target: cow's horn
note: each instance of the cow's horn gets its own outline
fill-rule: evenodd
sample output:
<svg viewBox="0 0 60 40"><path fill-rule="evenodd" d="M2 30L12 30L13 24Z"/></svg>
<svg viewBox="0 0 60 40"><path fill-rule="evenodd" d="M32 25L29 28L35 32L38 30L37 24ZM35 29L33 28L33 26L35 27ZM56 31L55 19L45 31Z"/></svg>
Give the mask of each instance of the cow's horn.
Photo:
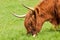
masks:
<svg viewBox="0 0 60 40"><path fill-rule="evenodd" d="M15 13L13 13L11 14L19 18L25 18L26 14L24 15L18 15Z"/></svg>
<svg viewBox="0 0 60 40"><path fill-rule="evenodd" d="M34 11L34 8L29 7L23 4L21 5L28 9Z"/></svg>

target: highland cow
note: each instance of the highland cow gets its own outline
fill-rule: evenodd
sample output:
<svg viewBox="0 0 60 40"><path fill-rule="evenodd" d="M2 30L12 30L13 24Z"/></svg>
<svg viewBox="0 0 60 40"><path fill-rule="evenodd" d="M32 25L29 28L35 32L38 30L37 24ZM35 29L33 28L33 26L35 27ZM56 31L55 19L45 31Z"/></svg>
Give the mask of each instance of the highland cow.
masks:
<svg viewBox="0 0 60 40"><path fill-rule="evenodd" d="M25 19L24 24L27 30L27 34L31 33L33 36L37 36L36 35L42 28L42 24L43 26L44 22L48 21L55 26L56 29L56 26L60 24L60 0L44 0L36 6L34 7L36 8L31 8L24 5L23 6L30 10L26 15L22 16L23 17L25 17ZM15 14L12 14L18 17L21 17L21 16L19 16Z"/></svg>

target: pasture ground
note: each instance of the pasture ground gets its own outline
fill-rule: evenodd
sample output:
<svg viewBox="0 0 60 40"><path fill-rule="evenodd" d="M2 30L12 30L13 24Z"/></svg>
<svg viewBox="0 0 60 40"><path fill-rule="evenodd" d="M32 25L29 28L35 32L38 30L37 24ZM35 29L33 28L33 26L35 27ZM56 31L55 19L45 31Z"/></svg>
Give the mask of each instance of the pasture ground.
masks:
<svg viewBox="0 0 60 40"><path fill-rule="evenodd" d="M11 13L15 12L16 13L21 15L22 14L28 13L27 12L28 10L21 5L21 3L25 3L24 4L29 6L34 7L34 5L35 5L40 1L38 0L0 0L0 40L60 40L60 32L58 31L53 31L49 29L53 26L48 22L45 22L42 29L40 33L38 33L38 35L34 38L33 39L32 35L27 36L26 34L26 30L24 26L24 18L20 18L14 17Z"/></svg>

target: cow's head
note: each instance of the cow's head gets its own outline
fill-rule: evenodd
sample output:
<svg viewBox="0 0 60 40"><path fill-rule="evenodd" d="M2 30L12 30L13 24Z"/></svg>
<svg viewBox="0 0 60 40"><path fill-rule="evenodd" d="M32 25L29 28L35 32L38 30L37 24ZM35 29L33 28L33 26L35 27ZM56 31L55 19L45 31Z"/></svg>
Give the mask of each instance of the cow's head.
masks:
<svg viewBox="0 0 60 40"><path fill-rule="evenodd" d="M26 14L25 15L16 15L16 14L13 14L15 16L20 18L25 18L24 24L27 30L27 32L28 34L31 33L34 37L40 30L44 21L45 20L44 15L42 13L40 13L40 11L38 11L38 9L35 8L34 10L33 8L30 7L27 7L27 6L23 5L26 8L29 9L29 12ZM39 13L40 13L40 14Z"/></svg>
<svg viewBox="0 0 60 40"><path fill-rule="evenodd" d="M39 11L38 10L30 7L28 7L24 5L22 5L26 8L30 10L29 11L27 14L23 15L18 15L14 13L13 15L19 18L25 18L24 24L26 29L27 29L27 33L29 34L30 32L34 37L37 33L38 31L39 33L40 27L39 25L40 25L38 21L40 21L40 19L37 14L39 13L35 11ZM42 13L41 16L42 17L43 17ZM43 21L42 19L41 23ZM36 16L37 16L37 17L36 18ZM37 19L38 19L38 20L37 21ZM37 22L38 22L38 23L37 24ZM37 26L36 27L36 25L37 25Z"/></svg>

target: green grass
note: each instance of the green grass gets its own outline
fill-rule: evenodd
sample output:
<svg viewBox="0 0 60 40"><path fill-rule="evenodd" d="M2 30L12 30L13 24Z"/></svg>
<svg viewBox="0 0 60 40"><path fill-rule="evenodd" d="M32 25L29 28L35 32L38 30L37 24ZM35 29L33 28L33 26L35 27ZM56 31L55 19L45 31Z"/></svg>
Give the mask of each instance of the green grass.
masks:
<svg viewBox="0 0 60 40"><path fill-rule="evenodd" d="M52 26L49 22L45 22L42 29L40 33L38 33L38 35L34 38L33 39L32 35L27 36L26 34L26 30L24 26L24 19L23 18L19 18L12 16L14 15L10 14L14 12L18 14L23 14L27 13L28 10L21 5L21 3L25 3L24 4L29 6L34 7L34 5L35 5L40 1L38 0L0 0L0 40L60 40L60 32L58 31L51 31L50 29Z"/></svg>

